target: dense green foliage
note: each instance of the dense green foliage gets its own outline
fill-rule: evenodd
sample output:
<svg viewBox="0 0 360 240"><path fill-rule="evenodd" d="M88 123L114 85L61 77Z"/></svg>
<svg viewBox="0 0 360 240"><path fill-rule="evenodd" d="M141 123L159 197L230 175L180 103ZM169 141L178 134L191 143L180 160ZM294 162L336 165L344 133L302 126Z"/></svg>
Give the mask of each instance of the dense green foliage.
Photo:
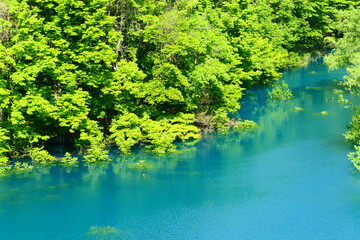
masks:
<svg viewBox="0 0 360 240"><path fill-rule="evenodd" d="M353 163L356 168L360 171L360 107L355 105L353 110L354 110L350 124L347 126L348 130L344 135L347 140L354 144L355 152L349 153L348 157Z"/></svg>
<svg viewBox="0 0 360 240"><path fill-rule="evenodd" d="M354 166L359 172L360 170L360 146L358 145L354 145L355 151L356 152L351 152L348 154L348 158L350 159Z"/></svg>
<svg viewBox="0 0 360 240"><path fill-rule="evenodd" d="M349 127L348 125L349 130L345 133L345 138L350 141L358 145L360 145L360 109L357 107L354 112L353 116L352 117L352 122L351 120Z"/></svg>
<svg viewBox="0 0 360 240"><path fill-rule="evenodd" d="M322 50L324 37L332 34L330 26L335 16L335 10L358 5L356 0L285 0L228 0L224 1L204 0L155 1L147 0L5 0L0 2L0 167L7 167L10 157L30 156L34 163L49 163L59 160L51 156L44 148L48 143L74 143L84 155L85 162L108 161L107 144L115 143L121 152L128 153L136 144L143 143L154 152L162 153L175 150L174 142L200 138L200 130L224 130L233 125L227 114L237 112L244 88L255 83L270 83L280 77L279 70L298 64L305 53ZM76 160L68 154L62 160L76 165Z"/></svg>
<svg viewBox="0 0 360 240"><path fill-rule="evenodd" d="M336 47L334 51L329 55L325 59L329 66L334 69L341 67L346 67L348 75L344 77L344 80L341 84L350 91L355 94L359 93L360 85L360 31L359 27L360 21L360 8L349 8L351 9L343 10L338 12L338 20L334 26L341 36L339 39L331 38L328 39L332 46ZM345 138L349 141L355 144L355 148L356 152L350 153L348 156L358 170L360 170L360 116L360 110L359 106L354 105L354 111L350 125L348 126L348 130L345 134ZM344 99L341 93L339 101L346 103L349 101Z"/></svg>
<svg viewBox="0 0 360 240"><path fill-rule="evenodd" d="M273 88L269 93L269 98L272 100L288 100L292 98L293 98L293 96L292 92L289 88L287 84L285 82L281 82L281 83Z"/></svg>
<svg viewBox="0 0 360 240"><path fill-rule="evenodd" d="M333 69L341 67L346 67L347 73L348 71L348 76L345 76L343 84L351 91L358 91L360 86L360 31L359 27L360 23L360 8L353 8L347 11L340 11L338 14L338 21L334 26L339 33L343 36L338 39L332 38L328 38L329 41L336 49L325 59L329 66Z"/></svg>

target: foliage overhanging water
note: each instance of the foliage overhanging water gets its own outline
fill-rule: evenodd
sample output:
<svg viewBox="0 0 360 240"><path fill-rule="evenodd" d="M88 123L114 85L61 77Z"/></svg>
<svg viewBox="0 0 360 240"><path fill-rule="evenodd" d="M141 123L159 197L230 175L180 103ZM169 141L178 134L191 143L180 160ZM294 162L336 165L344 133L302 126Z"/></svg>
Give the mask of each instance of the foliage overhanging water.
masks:
<svg viewBox="0 0 360 240"><path fill-rule="evenodd" d="M252 89L244 99L239 113L242 118L254 120L260 125L259 129L243 133L233 132L226 134L208 136L193 146L188 147L179 153L162 156L143 153L127 156L112 154L114 162L100 165L83 166L78 168L67 169L56 166L38 169L27 174L0 179L0 239L212 239L355 239L360 232L360 177L354 172L345 155L351 150L351 145L344 142L343 134L351 112L338 102L333 90L336 85L334 79L340 80L346 71L340 70L330 73L320 60L305 67L284 73L284 79L293 91L295 98L288 101L267 101L267 88Z"/></svg>

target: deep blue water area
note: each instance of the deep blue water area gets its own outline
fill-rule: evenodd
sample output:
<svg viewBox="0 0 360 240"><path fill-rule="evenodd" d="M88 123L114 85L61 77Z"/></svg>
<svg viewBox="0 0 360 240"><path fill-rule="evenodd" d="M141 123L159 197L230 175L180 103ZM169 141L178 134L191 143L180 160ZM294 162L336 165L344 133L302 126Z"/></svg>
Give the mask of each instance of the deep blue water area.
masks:
<svg viewBox="0 0 360 240"><path fill-rule="evenodd" d="M207 135L195 145L183 146L180 152L167 155L154 155L140 151L136 154L125 156L112 152L112 163L93 165L84 165L74 169L57 166L39 168L27 174L15 175L0 179L0 240L115 239L153 240L202 239L294 239L332 239L337 240L358 239L360 232L360 174L356 174L346 155L352 148L351 144L345 142L343 135L350 120L351 109L338 102L338 95L332 91L345 74L345 70L329 71L320 58L307 66L284 72L283 79L293 91L295 97L288 101L268 101L269 86L248 90L241 103L242 107L237 116L256 121L260 127L251 131ZM134 169L129 164L145 160L148 168ZM295 107L303 108L296 112Z"/></svg>

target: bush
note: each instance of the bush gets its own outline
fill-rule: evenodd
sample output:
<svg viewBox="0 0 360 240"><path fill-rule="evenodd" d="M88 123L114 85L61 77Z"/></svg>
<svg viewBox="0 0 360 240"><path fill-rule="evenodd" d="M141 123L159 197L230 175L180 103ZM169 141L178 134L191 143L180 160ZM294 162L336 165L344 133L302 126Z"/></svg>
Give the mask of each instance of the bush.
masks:
<svg viewBox="0 0 360 240"><path fill-rule="evenodd" d="M64 157L62 161L62 164L68 166L77 166L78 160L78 158L76 157L72 157L70 153L66 152Z"/></svg>
<svg viewBox="0 0 360 240"><path fill-rule="evenodd" d="M29 163L15 162L13 166L13 171L18 172L24 172L32 170L34 167L34 166L27 164Z"/></svg>
<svg viewBox="0 0 360 240"><path fill-rule="evenodd" d="M55 161L55 157L50 155L48 152L49 151L44 150L41 148L33 148L29 151L29 155L34 162L40 164L47 164L51 163Z"/></svg>
<svg viewBox="0 0 360 240"><path fill-rule="evenodd" d="M353 164L355 168L359 171L360 171L360 146L355 145L355 147L354 145L356 151L354 152L352 152L347 155L349 159Z"/></svg>
<svg viewBox="0 0 360 240"><path fill-rule="evenodd" d="M84 156L84 161L89 162L87 163L100 162L107 161L111 161L109 157L108 152L107 150L104 150L103 146L99 145L101 146L94 146L87 151L87 155Z"/></svg>
<svg viewBox="0 0 360 240"><path fill-rule="evenodd" d="M269 93L269 98L272 100L288 100L292 98L293 98L293 96L292 92L289 88L287 84L285 82L281 82L279 85L272 89Z"/></svg>
<svg viewBox="0 0 360 240"><path fill-rule="evenodd" d="M238 122L234 127L234 129L238 130L247 129L252 129L258 127L257 123L253 121L249 120L243 120L245 121Z"/></svg>
<svg viewBox="0 0 360 240"><path fill-rule="evenodd" d="M0 175L1 175L5 174L5 176L7 172L10 171L11 167L8 163L8 158L6 157L0 157Z"/></svg>
<svg viewBox="0 0 360 240"><path fill-rule="evenodd" d="M348 130L344 135L346 139L347 140L355 144L359 145L360 143L360 109L359 107L355 107L354 110L354 112L351 119L350 125L347 126Z"/></svg>

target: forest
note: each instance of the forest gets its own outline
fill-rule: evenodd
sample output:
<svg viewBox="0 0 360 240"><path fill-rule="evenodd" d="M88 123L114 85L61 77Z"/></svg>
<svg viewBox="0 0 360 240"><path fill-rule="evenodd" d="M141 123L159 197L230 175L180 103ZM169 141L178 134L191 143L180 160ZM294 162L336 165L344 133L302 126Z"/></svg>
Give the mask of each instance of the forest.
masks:
<svg viewBox="0 0 360 240"><path fill-rule="evenodd" d="M214 131L226 131L230 128L245 128L252 124L244 119L234 119L228 116L241 108L239 101L248 87L258 84L273 84L281 75L281 70L305 64L309 56L331 49L335 49L326 60L332 68L347 66L348 75L343 83L347 90L354 92L360 85L360 8L357 0L140 0L3 0L0 3L0 171L28 169L37 164L45 164L57 161L73 163L78 160L67 152L64 158L55 158L45 149L48 144L69 144L75 146L86 162L109 161L108 148L115 145L121 153L130 153L133 148L140 145L156 153L164 153L177 150L173 143L199 139L203 133ZM345 137L359 146L360 142L360 110L356 110ZM32 163L15 160L24 157L32 159ZM350 157L358 159L354 152Z"/></svg>

